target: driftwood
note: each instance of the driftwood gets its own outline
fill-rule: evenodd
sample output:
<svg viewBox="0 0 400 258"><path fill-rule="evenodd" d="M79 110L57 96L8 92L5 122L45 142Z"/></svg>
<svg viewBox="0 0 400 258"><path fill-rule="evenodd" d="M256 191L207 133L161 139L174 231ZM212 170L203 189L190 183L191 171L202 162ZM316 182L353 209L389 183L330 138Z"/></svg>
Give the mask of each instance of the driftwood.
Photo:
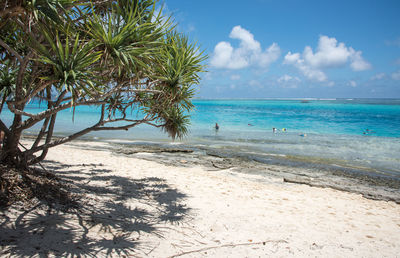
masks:
<svg viewBox="0 0 400 258"><path fill-rule="evenodd" d="M316 186L321 187L323 186L320 186L311 182L308 180L295 179L283 178L283 182L287 183L304 184L315 187Z"/></svg>
<svg viewBox="0 0 400 258"><path fill-rule="evenodd" d="M277 243L275 244L282 243L288 243L287 241L283 240L268 240L266 241L245 243L233 244L228 244L216 246L208 247L203 248L190 251L184 252L168 257L168 258L172 258L181 256L193 253L197 253L213 249L215 249L227 247L247 246L254 245L266 245L266 243Z"/></svg>
<svg viewBox="0 0 400 258"><path fill-rule="evenodd" d="M306 180L297 178L295 179L283 178L283 182L287 183L302 184L307 185L313 187L325 188L329 188L340 191L348 191L343 187L341 187L332 185L328 185L317 183L311 182L310 180Z"/></svg>
<svg viewBox="0 0 400 258"><path fill-rule="evenodd" d="M193 150L187 149L169 148L155 148L147 147L145 148L141 148L129 149L117 151L118 152L123 154L128 155L134 154L142 152L149 153L193 153Z"/></svg>

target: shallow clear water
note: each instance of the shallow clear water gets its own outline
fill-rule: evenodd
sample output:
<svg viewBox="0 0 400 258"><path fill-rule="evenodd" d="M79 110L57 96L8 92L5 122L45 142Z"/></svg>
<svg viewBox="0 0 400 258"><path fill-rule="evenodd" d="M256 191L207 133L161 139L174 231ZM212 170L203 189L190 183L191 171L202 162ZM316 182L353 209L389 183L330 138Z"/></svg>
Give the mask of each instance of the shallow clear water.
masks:
<svg viewBox="0 0 400 258"><path fill-rule="evenodd" d="M234 155L245 155L269 162L291 163L298 162L302 164L336 166L367 171L371 173L383 174L400 178L400 100L394 99L390 100L370 99L309 100L305 101L293 100L194 100L196 109L192 114L190 133L186 138L174 143L215 150ZM140 142L149 141L167 144L172 142L158 129L147 126L140 126L127 131L99 132L88 134L89 139L95 137L101 139ZM91 107L78 107L75 113L74 122L72 122L73 111L67 110L61 113L56 128L57 134L64 135L91 125L97 121L99 110ZM33 103L28 106L27 111L36 112L40 110L37 104ZM10 122L10 114L2 112L2 119ZM216 122L221 126L217 132L214 128ZM274 134L272 128L278 128ZM39 124L32 131L38 130ZM286 131L281 130L286 127Z"/></svg>

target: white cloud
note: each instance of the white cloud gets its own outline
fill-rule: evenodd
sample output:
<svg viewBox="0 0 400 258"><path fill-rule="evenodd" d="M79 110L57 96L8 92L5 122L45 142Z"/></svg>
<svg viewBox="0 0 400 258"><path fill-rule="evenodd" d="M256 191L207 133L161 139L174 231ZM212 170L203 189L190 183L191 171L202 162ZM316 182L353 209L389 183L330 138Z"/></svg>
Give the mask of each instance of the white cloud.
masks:
<svg viewBox="0 0 400 258"><path fill-rule="evenodd" d="M211 65L217 68L238 69L248 67L252 65L264 68L267 67L278 59L281 51L278 45L274 43L265 50L263 51L260 44L249 31L239 26L235 26L230 33L229 37L233 39L238 39L240 43L238 48L234 48L229 42L224 41L220 42L215 46L213 55L211 59Z"/></svg>
<svg viewBox="0 0 400 258"><path fill-rule="evenodd" d="M386 74L384 73L377 73L379 74L375 74L375 75L371 77L371 80L380 80L386 77Z"/></svg>
<svg viewBox="0 0 400 258"><path fill-rule="evenodd" d="M262 85L259 81L255 80L250 80L249 83L249 85L253 87L262 88Z"/></svg>
<svg viewBox="0 0 400 258"><path fill-rule="evenodd" d="M284 82L288 82L293 81L300 82L300 79L297 77L293 77L289 75L286 74L277 79L277 81L280 83Z"/></svg>
<svg viewBox="0 0 400 258"><path fill-rule="evenodd" d="M337 67L342 65L346 63L350 55L350 52L343 43L338 43L335 38L330 38L326 36L320 36L317 50L314 54L311 46L306 46L303 53L303 57L306 63L311 66L315 68Z"/></svg>
<svg viewBox="0 0 400 258"><path fill-rule="evenodd" d="M357 87L357 82L353 81L355 80L350 80L348 83L349 86L353 87Z"/></svg>
<svg viewBox="0 0 400 258"><path fill-rule="evenodd" d="M232 30L229 36L234 39L238 39L242 42L240 42L240 46L246 49L255 50L259 50L261 47L259 42L255 40L253 35L248 31L240 26L235 26Z"/></svg>
<svg viewBox="0 0 400 258"><path fill-rule="evenodd" d="M297 53L292 54L290 51L285 57L284 60L284 64L287 64L292 65L298 68L303 74L303 75L312 80L318 81L321 82L328 80L327 79L326 75L321 71L310 66L306 64L304 59L301 59L300 55L301 54Z"/></svg>
<svg viewBox="0 0 400 258"><path fill-rule="evenodd" d="M355 71L362 71L371 69L371 64L364 60L361 55L363 53L360 51L355 51L354 49L350 48L351 56L350 55L351 64L351 68Z"/></svg>
<svg viewBox="0 0 400 258"><path fill-rule="evenodd" d="M239 69L248 66L248 63L242 58L239 57L241 56L234 55L234 50L230 43L228 42L219 42L215 47L214 51L214 55L211 60L211 65L220 68Z"/></svg>
<svg viewBox="0 0 400 258"><path fill-rule="evenodd" d="M277 79L277 82L281 85L286 88L297 88L301 80L297 77L293 77L289 75L285 74Z"/></svg>
<svg viewBox="0 0 400 258"><path fill-rule="evenodd" d="M323 82L327 80L327 75L321 70L326 68L343 67L350 63L350 67L355 71L360 71L370 69L371 65L363 59L361 51L357 51L350 47L346 47L344 43L338 42L334 37L330 38L324 35L320 36L317 49L315 53L310 46L306 46L302 54L298 53L292 53L290 52L285 56L284 63L292 65L299 69L303 74L303 75L312 80Z"/></svg>
<svg viewBox="0 0 400 258"><path fill-rule="evenodd" d="M396 80L400 80L400 70L397 71L392 73L391 75L392 79Z"/></svg>
<svg viewBox="0 0 400 258"><path fill-rule="evenodd" d="M260 53L254 56L256 59L255 61L262 67L267 67L272 63L276 61L279 57L281 52L280 48L277 43L273 43L270 47L263 52Z"/></svg>
<svg viewBox="0 0 400 258"><path fill-rule="evenodd" d="M230 77L231 80L240 80L241 76L236 74L232 75Z"/></svg>

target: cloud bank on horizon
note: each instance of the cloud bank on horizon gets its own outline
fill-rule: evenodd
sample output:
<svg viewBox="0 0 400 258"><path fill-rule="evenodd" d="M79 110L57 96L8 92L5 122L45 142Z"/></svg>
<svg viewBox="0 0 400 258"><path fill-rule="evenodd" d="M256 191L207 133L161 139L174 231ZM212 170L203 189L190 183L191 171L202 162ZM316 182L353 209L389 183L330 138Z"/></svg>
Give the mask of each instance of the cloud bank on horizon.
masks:
<svg viewBox="0 0 400 258"><path fill-rule="evenodd" d="M338 42L336 38L322 35L318 39L318 45L315 52L310 46L305 46L303 53L293 53L290 51L285 55L282 64L295 67L306 79L317 82L328 82L328 77L324 71L328 69L348 67L353 71L363 71L371 69L372 65L362 57L362 52L346 46L344 42ZM251 67L266 69L273 63L277 61L281 54L281 50L278 44L274 42L266 49L262 50L261 43L255 39L253 33L238 25L233 28L229 36L232 39L236 39L240 41L238 48L233 47L230 42L224 41L219 42L215 47L210 62L211 66L218 69L241 69ZM285 74L277 80L280 83L299 82L300 78ZM397 74L391 77L397 78ZM333 81L327 84L332 85ZM350 85L354 85L354 80Z"/></svg>

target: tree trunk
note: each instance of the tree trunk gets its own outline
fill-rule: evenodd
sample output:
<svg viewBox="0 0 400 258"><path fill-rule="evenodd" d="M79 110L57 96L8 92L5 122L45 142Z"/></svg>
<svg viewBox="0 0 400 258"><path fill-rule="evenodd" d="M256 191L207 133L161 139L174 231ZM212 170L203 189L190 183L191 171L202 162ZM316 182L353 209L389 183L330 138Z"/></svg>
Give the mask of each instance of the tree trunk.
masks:
<svg viewBox="0 0 400 258"><path fill-rule="evenodd" d="M27 168L27 160L20 150L19 148L20 140L22 133L22 129L20 128L22 121L22 114L14 114L14 119L10 128L8 132L5 136L4 143L4 147L1 154L1 163L7 163L16 167L22 167ZM22 59L20 57L20 65L18 73L16 79L14 98L15 102L21 101L24 97L23 85L23 81L28 64L34 54L32 51ZM14 106L15 109L23 111L25 107L25 102L19 103Z"/></svg>
<svg viewBox="0 0 400 258"><path fill-rule="evenodd" d="M25 167L27 166L26 161L23 157L23 156L18 146L21 136L21 132L14 132L11 130L9 135L5 134L5 136L3 146L1 150L1 162L4 163L17 167Z"/></svg>

